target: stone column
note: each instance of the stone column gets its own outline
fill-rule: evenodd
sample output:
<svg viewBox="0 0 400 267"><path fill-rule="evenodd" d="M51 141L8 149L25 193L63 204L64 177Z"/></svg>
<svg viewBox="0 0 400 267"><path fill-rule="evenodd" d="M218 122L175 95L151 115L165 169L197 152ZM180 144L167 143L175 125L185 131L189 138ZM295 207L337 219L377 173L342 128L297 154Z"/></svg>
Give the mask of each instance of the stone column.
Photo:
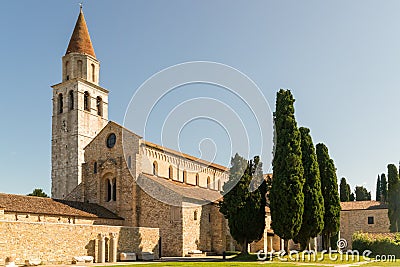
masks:
<svg viewBox="0 0 400 267"><path fill-rule="evenodd" d="M105 261L105 235L103 234L99 234L98 237L98 257L96 261L98 263L104 263Z"/></svg>
<svg viewBox="0 0 400 267"><path fill-rule="evenodd" d="M267 253L268 251L268 239L267 230L264 231L263 242L263 247L264 253Z"/></svg>
<svg viewBox="0 0 400 267"><path fill-rule="evenodd" d="M273 236L268 237L270 238L270 251L272 252L274 248L273 247Z"/></svg>
<svg viewBox="0 0 400 267"><path fill-rule="evenodd" d="M118 241L117 238L117 234L115 233L110 233L110 238L109 255L110 255L109 262L117 262L117 245Z"/></svg>

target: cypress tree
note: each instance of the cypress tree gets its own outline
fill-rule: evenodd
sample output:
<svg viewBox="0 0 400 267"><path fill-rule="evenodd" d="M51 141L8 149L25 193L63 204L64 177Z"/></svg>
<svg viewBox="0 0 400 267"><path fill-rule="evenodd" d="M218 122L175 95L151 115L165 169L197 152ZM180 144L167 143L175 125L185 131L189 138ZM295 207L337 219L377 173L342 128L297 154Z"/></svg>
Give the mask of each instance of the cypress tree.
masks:
<svg viewBox="0 0 400 267"><path fill-rule="evenodd" d="M322 192L324 200L325 211L324 218L324 228L322 232L324 243L324 248L328 249L330 245L330 238L336 234L339 230L340 224L340 209L341 211L340 200L338 190L336 171L333 160L329 157L328 148L324 144L320 143L316 145L316 151L317 157L320 173L321 178Z"/></svg>
<svg viewBox="0 0 400 267"><path fill-rule="evenodd" d="M304 201L304 210L301 229L298 234L294 239L295 242L300 242L302 250L307 249L310 238L314 238L320 234L324 225L324 201L321 190L321 184L319 170L314 145L308 128L300 127L301 141L302 160L304 171L304 176L305 182L303 187Z"/></svg>
<svg viewBox="0 0 400 267"><path fill-rule="evenodd" d="M350 196L350 201L355 201L355 197L354 193L351 193Z"/></svg>
<svg viewBox="0 0 400 267"><path fill-rule="evenodd" d="M363 186L356 186L355 191L356 197L356 201L364 201L371 200L371 193Z"/></svg>
<svg viewBox="0 0 400 267"><path fill-rule="evenodd" d="M302 224L302 219L304 208L304 200L303 187L304 183L303 172L300 132L297 126L294 114L294 99L290 91L281 89L277 94L276 103L276 109L274 113L275 135L275 148L273 162L273 176L271 188L269 195L271 215L271 227L277 235L284 239L284 246L287 253L289 252L288 241L294 238L298 233Z"/></svg>
<svg viewBox="0 0 400 267"><path fill-rule="evenodd" d="M400 183L399 176L397 168L394 164L389 164L388 167L388 214L390 222L390 232L398 232L400 228Z"/></svg>
<svg viewBox="0 0 400 267"><path fill-rule="evenodd" d="M228 221L230 232L232 236L242 247L242 253L247 254L248 243L260 240L263 236L265 225L266 186L262 172L262 164L257 156L248 162L237 154L231 160L230 176L228 182L224 184L223 189L226 193L223 199L220 203L220 211Z"/></svg>
<svg viewBox="0 0 400 267"><path fill-rule="evenodd" d="M387 202L388 196L388 188L387 181L385 173L382 173L381 176L381 190L380 188L381 194L381 201L386 202Z"/></svg>
<svg viewBox="0 0 400 267"><path fill-rule="evenodd" d="M376 189L376 201L381 201L381 194L382 196L381 187L381 182L380 175L378 175Z"/></svg>
<svg viewBox="0 0 400 267"><path fill-rule="evenodd" d="M340 201L342 202L346 202L350 201L350 186L348 185L345 177L343 177L341 178L340 187Z"/></svg>

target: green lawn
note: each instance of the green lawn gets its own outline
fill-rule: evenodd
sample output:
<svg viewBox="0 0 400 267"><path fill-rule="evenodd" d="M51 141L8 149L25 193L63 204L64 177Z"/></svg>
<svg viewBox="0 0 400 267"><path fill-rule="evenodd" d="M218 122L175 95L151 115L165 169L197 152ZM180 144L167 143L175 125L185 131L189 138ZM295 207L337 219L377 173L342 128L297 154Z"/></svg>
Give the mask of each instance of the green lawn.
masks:
<svg viewBox="0 0 400 267"><path fill-rule="evenodd" d="M140 264L124 265L122 266L133 267L146 267L153 266L157 267L172 266L189 266L207 267L211 266L226 267L240 266L251 267L259 267L264 265L269 266L289 267L293 267L300 266L293 263L272 263L274 264L259 262L162 262L160 263ZM315 267L319 265L317 265L307 265L307 267ZM119 266L114 266L117 267Z"/></svg>

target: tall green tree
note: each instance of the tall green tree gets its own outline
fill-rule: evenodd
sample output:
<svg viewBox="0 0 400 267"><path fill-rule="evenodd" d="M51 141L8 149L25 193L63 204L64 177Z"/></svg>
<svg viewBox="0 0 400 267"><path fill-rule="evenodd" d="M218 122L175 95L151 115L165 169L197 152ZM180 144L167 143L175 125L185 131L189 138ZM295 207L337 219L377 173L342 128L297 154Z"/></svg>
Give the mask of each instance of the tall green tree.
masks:
<svg viewBox="0 0 400 267"><path fill-rule="evenodd" d="M43 189L36 188L38 189L34 189L32 193L28 194L27 196L45 197L48 198L49 196L45 193Z"/></svg>
<svg viewBox="0 0 400 267"><path fill-rule="evenodd" d="M378 175L376 189L376 201L381 201L382 192L381 191L381 180L380 175Z"/></svg>
<svg viewBox="0 0 400 267"><path fill-rule="evenodd" d="M348 185L345 177L343 177L341 178L340 187L340 201L342 202L346 202L350 201L350 186Z"/></svg>
<svg viewBox="0 0 400 267"><path fill-rule="evenodd" d="M262 164L258 156L247 162L245 159L236 153L231 162L229 181L223 185L224 197L220 204L220 211L228 221L230 232L233 238L241 245L243 254L248 254L248 243L260 240L263 236L265 225L266 186L262 171Z"/></svg>
<svg viewBox="0 0 400 267"><path fill-rule="evenodd" d="M364 201L371 200L371 192L370 192L363 186L357 186L356 185L355 190L356 201Z"/></svg>
<svg viewBox="0 0 400 267"><path fill-rule="evenodd" d="M339 230L340 224L340 212L341 208L337 182L336 169L333 160L329 157L328 148L324 144L320 143L316 145L316 149L317 159L319 167L321 179L322 191L324 202L325 211L324 218L324 228L322 232L324 247L327 250L330 246L330 238L336 234Z"/></svg>
<svg viewBox="0 0 400 267"><path fill-rule="evenodd" d="M390 232L398 232L400 229L400 181L398 172L397 167L393 164L389 164L388 167L388 213L390 224Z"/></svg>
<svg viewBox="0 0 400 267"><path fill-rule="evenodd" d="M353 192L350 194L350 201L355 201L355 196Z"/></svg>
<svg viewBox="0 0 400 267"><path fill-rule="evenodd" d="M289 252L288 242L295 237L298 233L302 224L302 220L304 209L304 197L303 190L304 180L303 176L304 172L302 163L301 142L300 132L297 126L294 113L294 99L290 91L281 89L277 94L276 103L276 109L274 113L275 136L273 166L273 176L271 189L269 195L271 215L271 227L277 235L284 239L284 247L286 252Z"/></svg>
<svg viewBox="0 0 400 267"><path fill-rule="evenodd" d="M386 177L385 173L382 173L381 176L381 190L380 188L381 194L381 201L386 202L387 202L388 196L388 186Z"/></svg>
<svg viewBox="0 0 400 267"><path fill-rule="evenodd" d="M319 170L314 145L308 128L300 127L301 140L302 160L304 171L304 176L305 182L303 187L304 201L304 210L302 220L302 225L298 234L294 239L295 241L300 243L303 250L308 248L310 238L314 238L320 234L324 226L324 200L322 194Z"/></svg>

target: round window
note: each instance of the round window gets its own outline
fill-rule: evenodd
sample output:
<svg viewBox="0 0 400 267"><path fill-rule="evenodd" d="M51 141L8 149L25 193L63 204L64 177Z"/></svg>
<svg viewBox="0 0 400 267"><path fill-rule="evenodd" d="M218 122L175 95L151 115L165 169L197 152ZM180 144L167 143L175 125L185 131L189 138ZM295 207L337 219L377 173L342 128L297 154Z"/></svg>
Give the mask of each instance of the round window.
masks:
<svg viewBox="0 0 400 267"><path fill-rule="evenodd" d="M113 133L109 135L107 139L107 147L110 148L114 147L114 146L116 142L116 135Z"/></svg>

